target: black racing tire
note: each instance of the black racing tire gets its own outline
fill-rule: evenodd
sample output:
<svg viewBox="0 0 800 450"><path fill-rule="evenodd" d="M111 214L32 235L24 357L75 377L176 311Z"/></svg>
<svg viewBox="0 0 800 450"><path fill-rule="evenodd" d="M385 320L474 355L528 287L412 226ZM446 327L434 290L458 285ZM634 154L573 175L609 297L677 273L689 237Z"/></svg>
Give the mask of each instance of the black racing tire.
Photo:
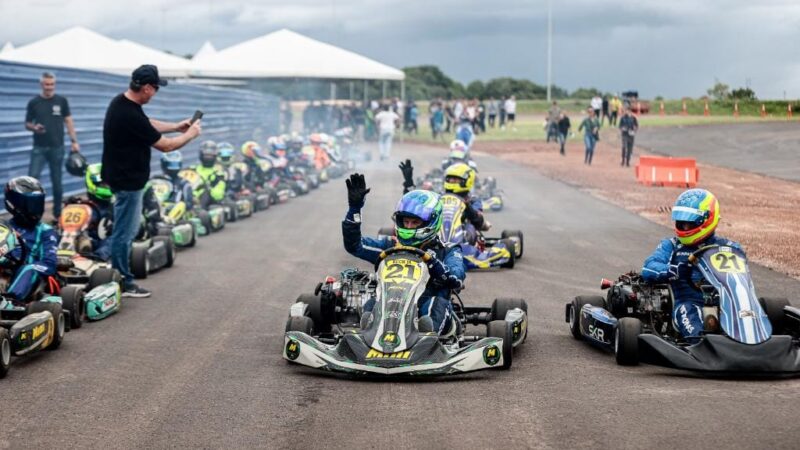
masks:
<svg viewBox="0 0 800 450"><path fill-rule="evenodd" d="M130 268L132 273L136 279L143 279L147 278L150 268L150 264L147 247L134 245L131 250L131 257Z"/></svg>
<svg viewBox="0 0 800 450"><path fill-rule="evenodd" d="M503 230L501 234L501 238L504 239L515 237L519 239L519 252L515 255L517 260L522 257L524 250L524 237L522 231L518 230Z"/></svg>
<svg viewBox="0 0 800 450"><path fill-rule="evenodd" d="M333 323L335 323L335 306L333 302L324 302L321 295L307 294L300 294L295 302L301 302L308 305L308 316L313 322L315 330L320 333L329 332Z"/></svg>
<svg viewBox="0 0 800 450"><path fill-rule="evenodd" d="M172 227L161 226L157 228L157 230L156 235L161 236L171 236L172 232Z"/></svg>
<svg viewBox="0 0 800 450"><path fill-rule="evenodd" d="M258 200L256 194L252 193L248 195L247 194L246 199L250 202L251 206L251 215L261 211L262 210L258 208Z"/></svg>
<svg viewBox="0 0 800 450"><path fill-rule="evenodd" d="M27 314L31 314L45 311L49 311L55 320L55 333L52 341L46 350L54 350L58 349L62 342L67 328L66 319L61 304L56 303L36 301L29 303L27 310Z"/></svg>
<svg viewBox="0 0 800 450"><path fill-rule="evenodd" d="M70 316L69 319L71 329L78 329L82 327L85 314L84 293L83 287L78 285L67 285L62 288L60 294L62 301L62 307L68 311Z"/></svg>
<svg viewBox="0 0 800 450"><path fill-rule="evenodd" d="M165 247L167 251L167 261L164 267L168 268L172 267L176 258L177 254L176 248L174 242L171 237L163 236L157 236L153 238L154 243L162 242Z"/></svg>
<svg viewBox="0 0 800 450"><path fill-rule="evenodd" d="M202 210L198 210L196 214L204 228L208 231L208 235L214 232L210 215L208 211Z"/></svg>
<svg viewBox="0 0 800 450"><path fill-rule="evenodd" d="M378 231L378 236L381 237L381 236L394 237L395 235L395 228L393 227L381 227Z"/></svg>
<svg viewBox="0 0 800 450"><path fill-rule="evenodd" d="M515 308L520 308L527 313L528 309L527 303L524 299L518 298L496 298L493 302L491 308L491 316L490 320L505 320L506 312Z"/></svg>
<svg viewBox="0 0 800 450"><path fill-rule="evenodd" d="M191 237L186 246L190 248L195 246L196 245L198 234L197 236L197 231L194 225L187 221L182 221L181 224L189 224L191 227Z"/></svg>
<svg viewBox="0 0 800 450"><path fill-rule="evenodd" d="M90 291L96 287L105 284L116 281L121 284L121 277L117 271L112 268L102 267L94 270L90 276L86 287L86 291Z"/></svg>
<svg viewBox="0 0 800 450"><path fill-rule="evenodd" d="M515 243L510 239L504 239L499 242L503 242L509 251L510 256L509 260L505 263L500 266L503 268L513 269L515 265L516 261Z"/></svg>
<svg viewBox="0 0 800 450"><path fill-rule="evenodd" d="M570 314L568 318L568 321L571 333L574 338L580 340L584 339L580 332L579 314L585 304L597 307L604 307L604 299L600 296L576 296L571 305Z"/></svg>
<svg viewBox="0 0 800 450"><path fill-rule="evenodd" d="M496 320L488 322L487 326L486 337L498 337L503 339L502 348L503 364L500 369L507 370L511 367L513 360L513 333L512 324L502 320Z"/></svg>
<svg viewBox="0 0 800 450"><path fill-rule="evenodd" d="M616 360L619 365L628 366L638 365L639 361L638 350L638 337L642 331L642 324L639 319L631 317L623 317L618 322L614 336L614 347Z"/></svg>
<svg viewBox="0 0 800 450"><path fill-rule="evenodd" d="M781 335L786 333L787 321L783 310L785 306L791 306L787 298L759 297L759 303L766 314L773 328L772 333L774 335Z"/></svg>
<svg viewBox="0 0 800 450"><path fill-rule="evenodd" d="M11 358L12 354L10 337L7 329L3 328L0 328L0 379L5 378L10 368Z"/></svg>
<svg viewBox="0 0 800 450"><path fill-rule="evenodd" d="M230 201L226 201L223 205L228 208L231 212L229 221L234 222L238 221L240 217L239 218L238 208L235 202Z"/></svg>
<svg viewBox="0 0 800 450"><path fill-rule="evenodd" d="M285 330L286 332L293 331L297 331L302 332L311 336L314 332L314 324L310 317L304 316L291 316L287 321Z"/></svg>

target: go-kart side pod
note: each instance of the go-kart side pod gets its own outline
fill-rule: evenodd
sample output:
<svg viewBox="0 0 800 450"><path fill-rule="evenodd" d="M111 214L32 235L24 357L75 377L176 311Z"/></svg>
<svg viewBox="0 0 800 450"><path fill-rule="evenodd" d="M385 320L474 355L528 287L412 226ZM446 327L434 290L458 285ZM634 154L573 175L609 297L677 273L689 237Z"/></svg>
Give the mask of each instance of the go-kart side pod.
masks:
<svg viewBox="0 0 800 450"><path fill-rule="evenodd" d="M90 292L86 294L85 299L86 316L88 320L95 321L103 319L119 311L121 304L121 297L120 286L118 282L114 281L93 288Z"/></svg>
<svg viewBox="0 0 800 450"><path fill-rule="evenodd" d="M393 353L385 353L375 350L365 343L359 333L345 334L337 345L327 345L302 332L290 331L285 334L283 357L291 362L326 371L359 375L404 376L426 376L449 375L493 368L504 368L503 339L497 338L485 338L455 351L450 351L443 346L436 335L432 333L419 336L418 340L410 349Z"/></svg>
<svg viewBox="0 0 800 450"><path fill-rule="evenodd" d="M640 362L667 367L703 373L711 375L768 376L800 376L800 350L790 335L774 335L767 341L757 344L743 344L723 335L706 335L699 343L684 347L678 347L653 334L640 334L639 339L639 356Z"/></svg>
<svg viewBox="0 0 800 450"><path fill-rule="evenodd" d="M498 211L502 210L503 206L503 201L501 197L496 195L482 200L482 207L485 212L489 210L494 211Z"/></svg>

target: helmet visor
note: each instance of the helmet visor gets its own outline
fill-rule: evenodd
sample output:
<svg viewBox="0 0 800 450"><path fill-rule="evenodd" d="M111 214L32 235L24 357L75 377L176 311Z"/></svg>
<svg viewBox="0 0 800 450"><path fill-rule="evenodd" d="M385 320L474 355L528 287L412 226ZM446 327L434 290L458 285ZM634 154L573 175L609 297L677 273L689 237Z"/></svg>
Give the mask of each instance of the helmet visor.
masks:
<svg viewBox="0 0 800 450"><path fill-rule="evenodd" d="M676 222L685 222L700 223L708 217L708 212L699 209L683 206L674 206L672 210L672 220Z"/></svg>

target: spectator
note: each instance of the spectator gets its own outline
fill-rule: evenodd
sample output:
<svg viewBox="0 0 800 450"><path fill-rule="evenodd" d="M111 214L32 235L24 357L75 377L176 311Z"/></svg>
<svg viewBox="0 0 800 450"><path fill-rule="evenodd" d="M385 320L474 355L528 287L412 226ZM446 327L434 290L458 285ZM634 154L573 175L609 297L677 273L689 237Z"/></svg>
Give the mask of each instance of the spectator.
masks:
<svg viewBox="0 0 800 450"><path fill-rule="evenodd" d="M480 100L477 107L478 115L478 126L483 134L486 132L486 106L482 100Z"/></svg>
<svg viewBox="0 0 800 450"><path fill-rule="evenodd" d="M607 95L602 96L602 116L600 119L601 127L602 125L604 120L608 122L610 125L610 123L609 100Z"/></svg>
<svg viewBox="0 0 800 450"><path fill-rule="evenodd" d="M351 106L351 119L353 124L355 141L361 141L365 139L364 135L365 113L364 108L359 107L357 103L353 102Z"/></svg>
<svg viewBox="0 0 800 450"><path fill-rule="evenodd" d="M46 162L49 167L53 196L53 215L56 221L61 214L63 189L62 184L62 169L64 158L64 126L66 125L71 142L71 151L77 153L80 149L68 102L65 97L55 94L56 80L55 75L49 72L44 72L41 77L40 82L42 93L28 101L25 122L25 128L33 132L33 144L28 175L39 180Z"/></svg>
<svg viewBox="0 0 800 450"><path fill-rule="evenodd" d="M288 101L282 101L281 104L281 127L283 133L287 133L291 132L293 117L291 103Z"/></svg>
<svg viewBox="0 0 800 450"><path fill-rule="evenodd" d="M498 103L499 115L500 116L499 125L500 129L503 130L505 129L506 115L506 111L505 106L507 98L503 96Z"/></svg>
<svg viewBox="0 0 800 450"><path fill-rule="evenodd" d="M601 113L602 107L602 99L599 95L595 95L591 100L591 107L594 111L595 118L599 118Z"/></svg>
<svg viewBox="0 0 800 450"><path fill-rule="evenodd" d="M551 137L554 141L558 141L558 129L561 112L560 108L558 106L557 101L554 100L551 106L548 111L547 122L547 137L546 141L550 143ZM563 150L563 144L562 147Z"/></svg>
<svg viewBox="0 0 800 450"><path fill-rule="evenodd" d="M617 126L617 117L621 114L622 104L621 100L616 94L611 101L610 105L611 113L611 126Z"/></svg>
<svg viewBox="0 0 800 450"><path fill-rule="evenodd" d="M516 103L515 97L516 96L512 95L506 100L505 105L506 117L507 121L512 128L513 131L516 131L515 123Z"/></svg>
<svg viewBox="0 0 800 450"><path fill-rule="evenodd" d="M450 101L447 101L445 108L445 118L446 122L445 131L447 134L451 133L451 128L456 121L455 114L454 110Z"/></svg>
<svg viewBox="0 0 800 450"><path fill-rule="evenodd" d="M390 157L392 142L395 130L400 119L399 115L391 110L388 104L384 106L383 111L379 112L375 117L375 122L377 123L379 131L379 141L380 159L383 160Z"/></svg>
<svg viewBox="0 0 800 450"><path fill-rule="evenodd" d="M445 114L443 108L441 107L441 103L439 103L432 116L432 127L433 139L436 140L437 136L444 140L443 131L443 125L445 118Z"/></svg>
<svg viewBox="0 0 800 450"><path fill-rule="evenodd" d="M489 127L494 128L497 115L498 111L497 101L492 97L490 97L489 101L487 106L488 120Z"/></svg>
<svg viewBox="0 0 800 450"><path fill-rule="evenodd" d="M569 118L562 110L559 115L557 126L558 134L558 140L560 144L560 153L563 157L565 154L565 142L568 136L571 127L571 123Z"/></svg>
<svg viewBox="0 0 800 450"><path fill-rule="evenodd" d="M124 276L123 297L149 297L151 292L136 285L129 267L131 244L139 230L142 213L143 192L150 175L151 146L162 152L169 152L179 149L198 136L201 131L199 120L192 124L189 119L176 123L170 123L148 118L141 107L156 95L160 87L167 86L167 81L160 78L156 66L144 65L133 71L128 90L114 98L108 106L103 127L102 179L108 184L114 193L114 224L111 240L111 264ZM161 134L171 132L182 132L178 137L166 137Z"/></svg>
<svg viewBox="0 0 800 450"><path fill-rule="evenodd" d="M584 130L585 156L584 164L591 165L594 150L596 143L599 139L599 133L600 125L596 117L594 108L591 107L587 109L587 117L580 123L578 131Z"/></svg>
<svg viewBox="0 0 800 450"><path fill-rule="evenodd" d="M415 102L411 101L408 105L408 132L409 136L412 132L418 135L418 115L419 113L418 108Z"/></svg>
<svg viewBox="0 0 800 450"><path fill-rule="evenodd" d="M622 153L621 166L629 167L630 160L634 144L634 139L635 135L638 130L638 119L631 113L629 109L624 109L623 114L619 122L619 128L621 133L622 147Z"/></svg>

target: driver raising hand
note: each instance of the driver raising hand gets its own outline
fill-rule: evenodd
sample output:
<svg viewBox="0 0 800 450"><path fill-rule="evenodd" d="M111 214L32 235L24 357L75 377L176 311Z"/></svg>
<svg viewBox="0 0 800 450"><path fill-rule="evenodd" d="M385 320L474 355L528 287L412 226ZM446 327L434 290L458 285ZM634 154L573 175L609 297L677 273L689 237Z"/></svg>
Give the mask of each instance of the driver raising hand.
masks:
<svg viewBox="0 0 800 450"><path fill-rule="evenodd" d="M432 257L428 263L429 272L431 277L419 302L420 331L435 331L442 335L451 335L457 331L458 322L454 316L450 299L450 290L462 289L465 276L464 265L460 247L445 248L437 237L438 232L442 225L442 205L438 194L429 191L413 190L403 195L396 207L393 216L398 244L414 247L427 251ZM350 254L374 264L378 261L381 251L394 247L396 242L391 238L376 239L361 236L361 210L364 205L366 196L369 192L363 174L352 174L347 182L349 208L342 225L344 247ZM370 311L374 305L374 300L370 300L364 307L365 311Z"/></svg>
<svg viewBox="0 0 800 450"><path fill-rule="evenodd" d="M662 240L653 254L645 260L641 275L645 281L651 283L670 283L674 299L673 312L673 326L686 338L694 338L699 336L704 329L703 308L704 304L703 294L696 286L703 281L703 276L699 269L688 262L689 256L700 248L706 245L721 245L742 249L738 243L714 235L720 216L719 202L712 193L703 189L692 189L684 192L678 197L672 209L672 219L675 223L676 237Z"/></svg>

